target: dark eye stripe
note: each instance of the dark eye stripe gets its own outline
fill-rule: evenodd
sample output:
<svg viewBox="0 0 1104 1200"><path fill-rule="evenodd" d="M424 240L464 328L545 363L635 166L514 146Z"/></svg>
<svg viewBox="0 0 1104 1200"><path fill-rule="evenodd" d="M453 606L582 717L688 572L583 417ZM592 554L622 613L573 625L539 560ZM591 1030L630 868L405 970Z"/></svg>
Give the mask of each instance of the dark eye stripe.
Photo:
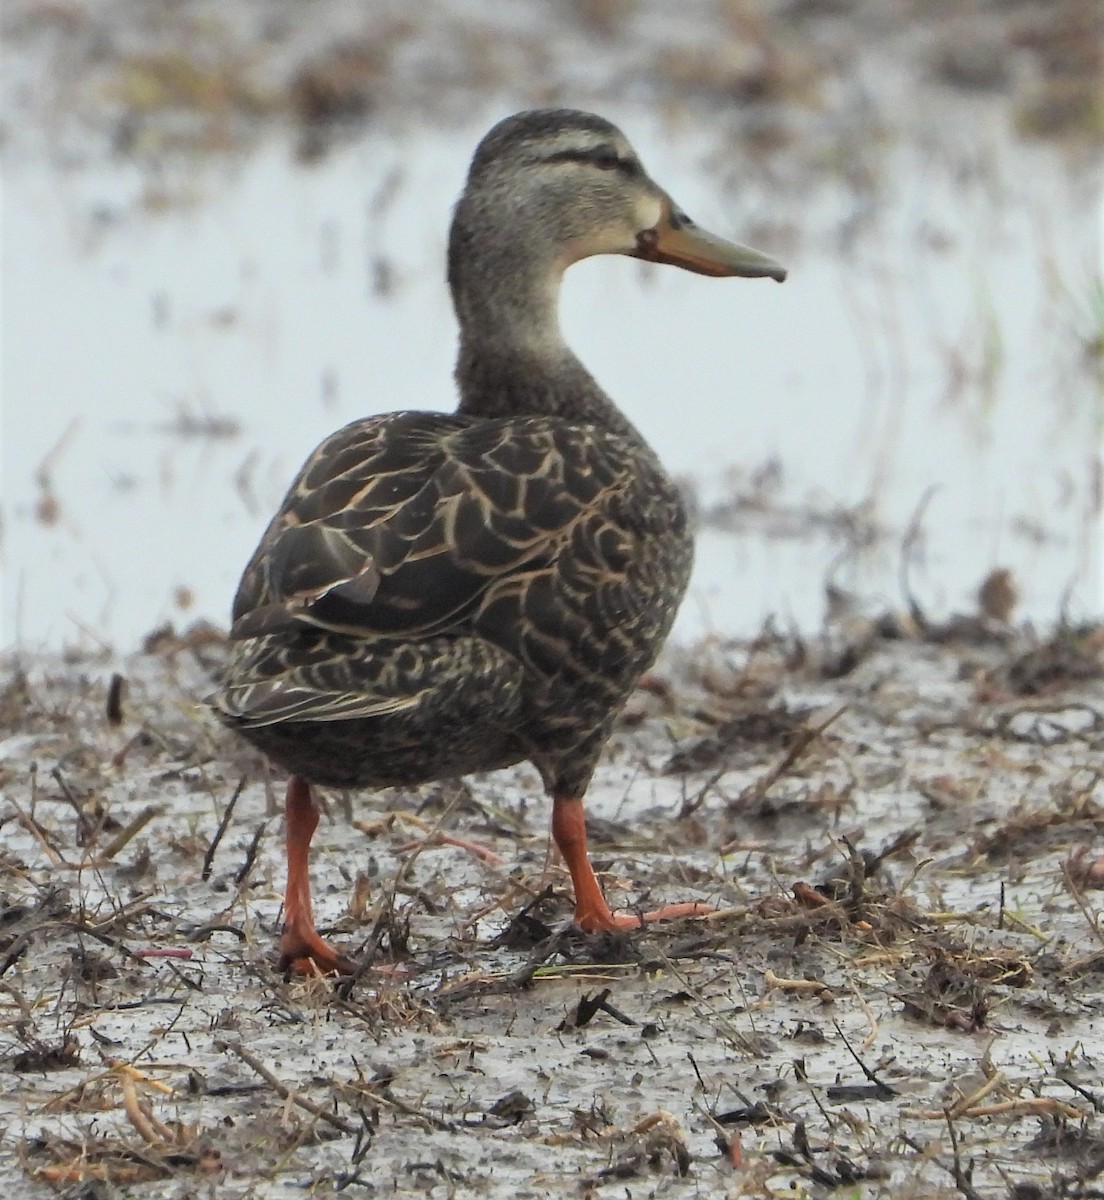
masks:
<svg viewBox="0 0 1104 1200"><path fill-rule="evenodd" d="M597 147L589 150L567 149L541 156L539 161L547 163L562 162L571 162L586 163L604 170L617 170L628 177L638 174L639 167L635 159L623 158L610 148Z"/></svg>

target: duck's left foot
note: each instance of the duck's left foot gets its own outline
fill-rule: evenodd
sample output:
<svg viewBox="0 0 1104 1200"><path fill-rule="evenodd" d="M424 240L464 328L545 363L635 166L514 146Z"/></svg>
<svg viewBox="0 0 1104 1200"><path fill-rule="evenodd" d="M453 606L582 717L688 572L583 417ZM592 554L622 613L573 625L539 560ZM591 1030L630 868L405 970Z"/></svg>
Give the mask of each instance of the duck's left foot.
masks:
<svg viewBox="0 0 1104 1200"><path fill-rule="evenodd" d="M700 902L684 902L670 905L641 914L613 913L605 906L588 908L581 911L577 906L574 923L586 933L597 933L615 930L637 929L652 922L700 917L716 911L713 906Z"/></svg>

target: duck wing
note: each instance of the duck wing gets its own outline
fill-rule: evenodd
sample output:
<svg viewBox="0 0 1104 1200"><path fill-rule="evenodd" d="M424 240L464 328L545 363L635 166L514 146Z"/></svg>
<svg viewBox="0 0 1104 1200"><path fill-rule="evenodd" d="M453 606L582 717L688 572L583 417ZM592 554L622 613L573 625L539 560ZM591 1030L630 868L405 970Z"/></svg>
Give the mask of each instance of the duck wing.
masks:
<svg viewBox="0 0 1104 1200"><path fill-rule="evenodd" d="M486 420L430 413L400 413L355 422L322 443L300 472L247 568L235 599L231 637L238 640L313 628L358 639L427 637L442 632L468 632L472 616L495 587L511 577L550 567L601 490L600 480L589 464L575 461L580 448L547 418Z"/></svg>

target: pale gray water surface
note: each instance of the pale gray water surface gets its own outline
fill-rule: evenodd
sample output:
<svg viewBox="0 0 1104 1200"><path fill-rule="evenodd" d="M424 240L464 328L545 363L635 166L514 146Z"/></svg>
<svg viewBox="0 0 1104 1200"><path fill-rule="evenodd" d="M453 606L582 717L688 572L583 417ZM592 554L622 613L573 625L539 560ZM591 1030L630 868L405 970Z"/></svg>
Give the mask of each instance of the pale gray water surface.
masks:
<svg viewBox="0 0 1104 1200"><path fill-rule="evenodd" d="M930 134L878 149L879 186L775 187L691 128L632 107L606 110L628 131L653 173L702 224L770 251L792 269L789 281L715 281L623 260L595 260L572 268L564 290L563 323L574 348L709 510L759 477L766 511L710 523L700 536L697 572L677 633L750 633L770 614L807 628L821 622L825 576L882 604L900 604L901 537L930 488L911 586L935 613L971 606L974 588L993 566L1011 567L1023 593L1021 614L1045 624L1067 604L1074 615L1100 612L1096 391L1083 340L1091 336L1097 225L1091 184L1052 148L1024 146L983 107L957 101L954 134L933 110ZM308 168L295 163L285 143L272 139L241 160L201 159L158 174L121 160L66 165L30 155L9 163L5 181L2 643L34 649L98 638L124 648L162 620L225 619L240 569L299 462L332 429L363 414L405 408L451 408L455 327L442 275L447 223L475 141L499 111L487 110L460 131L369 135ZM839 510L863 507L861 524L886 536L860 553L839 536Z"/></svg>

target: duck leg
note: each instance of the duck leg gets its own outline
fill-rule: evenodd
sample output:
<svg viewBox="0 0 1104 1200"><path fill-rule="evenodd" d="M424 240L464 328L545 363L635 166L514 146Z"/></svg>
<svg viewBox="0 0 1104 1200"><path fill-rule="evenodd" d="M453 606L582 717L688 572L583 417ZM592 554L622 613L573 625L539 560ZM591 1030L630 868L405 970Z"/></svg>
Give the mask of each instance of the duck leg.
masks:
<svg viewBox="0 0 1104 1200"><path fill-rule="evenodd" d="M696 916L713 911L710 906L699 902L674 904L639 915L613 913L605 899L588 857L583 803L581 797L555 796L553 801L552 834L570 871L576 899L574 923L589 934L616 929L637 928L647 922Z"/></svg>
<svg viewBox="0 0 1104 1200"><path fill-rule="evenodd" d="M286 816L286 849L287 867L284 909L284 926L280 941L280 966L299 974L353 974L357 965L323 940L316 930L313 917L309 871L309 855L310 845L319 820L319 813L313 801L309 782L301 776L292 775L288 783L285 806Z"/></svg>

